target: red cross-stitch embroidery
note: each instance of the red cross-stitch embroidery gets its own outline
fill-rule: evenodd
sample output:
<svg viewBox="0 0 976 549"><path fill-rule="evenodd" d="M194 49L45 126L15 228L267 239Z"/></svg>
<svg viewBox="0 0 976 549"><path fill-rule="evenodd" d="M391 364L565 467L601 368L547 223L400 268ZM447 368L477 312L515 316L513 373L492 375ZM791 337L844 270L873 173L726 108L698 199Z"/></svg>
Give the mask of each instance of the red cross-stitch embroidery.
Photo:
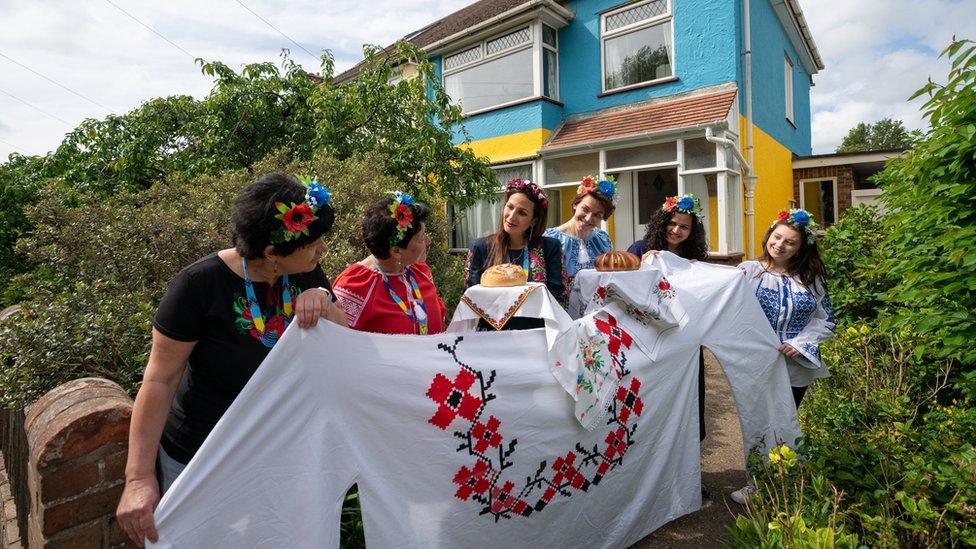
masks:
<svg viewBox="0 0 976 549"><path fill-rule="evenodd" d="M455 497L462 501L473 500L482 505L481 514L491 514L496 521L517 516L528 517L543 510L556 496L571 497L574 490L585 491L598 484L611 471L623 462L623 456L635 442L633 435L637 427L636 420L627 425L630 420L641 416L643 403L639 396L640 381L632 376L628 387L621 385L609 407L607 423L610 427L602 448L596 444L589 450L577 442L574 449L550 462L543 460L534 476L526 478L524 484L518 485L512 480L502 478L503 471L513 464L509 459L516 450L517 438L506 442L500 431L501 421L491 414L486 421L480 420L488 403L496 397L490 391L496 372L490 371L487 376L460 361L456 351L463 337L458 337L452 346L439 344L439 348L451 354L460 369L453 381L442 374L437 374L425 394L438 405L437 412L427 421L445 431L458 417L468 421L463 428L454 432L454 436L462 441L457 451L467 451L475 460L472 466L462 465L452 479L456 486ZM607 350L623 377L631 374L622 367L626 360L622 350L630 348L632 338L610 315L598 330L608 335Z"/></svg>

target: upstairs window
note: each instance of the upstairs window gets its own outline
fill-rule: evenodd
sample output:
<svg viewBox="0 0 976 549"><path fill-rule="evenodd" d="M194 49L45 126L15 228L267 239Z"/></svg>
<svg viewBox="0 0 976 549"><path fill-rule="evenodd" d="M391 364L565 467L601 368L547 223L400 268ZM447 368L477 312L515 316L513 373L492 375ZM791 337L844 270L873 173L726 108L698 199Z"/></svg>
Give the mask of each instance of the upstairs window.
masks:
<svg viewBox="0 0 976 549"><path fill-rule="evenodd" d="M461 105L464 112L467 113L531 97L534 93L532 27L527 26L482 42L460 52L444 57L443 64L444 74L443 80L445 89L452 101Z"/></svg>
<svg viewBox="0 0 976 549"><path fill-rule="evenodd" d="M785 55L784 62L784 78L785 100L785 118L792 123L794 122L793 85L793 64L788 55Z"/></svg>
<svg viewBox="0 0 976 549"><path fill-rule="evenodd" d="M558 34L555 29L543 23L542 28L542 94L547 97L554 99L558 99Z"/></svg>
<svg viewBox="0 0 976 549"><path fill-rule="evenodd" d="M603 71L603 90L608 91L668 78L674 76L673 63L672 15L670 0L651 0L628 5L601 15L601 28Z"/></svg>

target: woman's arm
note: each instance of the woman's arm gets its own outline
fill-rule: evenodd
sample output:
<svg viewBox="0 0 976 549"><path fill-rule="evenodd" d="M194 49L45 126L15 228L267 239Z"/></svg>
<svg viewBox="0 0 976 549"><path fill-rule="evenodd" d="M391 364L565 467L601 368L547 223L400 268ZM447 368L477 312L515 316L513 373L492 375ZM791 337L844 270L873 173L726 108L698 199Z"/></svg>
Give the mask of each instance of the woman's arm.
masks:
<svg viewBox="0 0 976 549"><path fill-rule="evenodd" d="M486 266L487 247L484 239L478 239L472 243L469 248L466 263L465 288L480 284L480 277Z"/></svg>
<svg viewBox="0 0 976 549"><path fill-rule="evenodd" d="M155 465L157 450L172 401L181 379L188 358L196 342L182 342L164 335L154 328L152 332L152 344L150 355L141 386L135 400L130 425L128 457L125 472L125 485L117 511L119 524L137 545L142 546L146 537L154 543L158 539L153 518L153 513L160 499L159 488L155 474Z"/></svg>
<svg viewBox="0 0 976 549"><path fill-rule="evenodd" d="M553 239L550 244L544 249L545 253L546 275L546 286L550 293L560 302L564 301L567 290L563 276L564 271L563 266L562 253L562 249L560 244L557 240Z"/></svg>

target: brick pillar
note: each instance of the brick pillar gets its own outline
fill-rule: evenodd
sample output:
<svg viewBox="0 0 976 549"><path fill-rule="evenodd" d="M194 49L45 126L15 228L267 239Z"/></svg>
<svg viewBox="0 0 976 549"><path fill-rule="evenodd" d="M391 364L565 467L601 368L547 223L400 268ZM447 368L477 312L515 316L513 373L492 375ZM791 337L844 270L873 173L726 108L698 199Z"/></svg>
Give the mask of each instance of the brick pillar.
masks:
<svg viewBox="0 0 976 549"><path fill-rule="evenodd" d="M103 379L86 378L68 382L47 393L30 407L25 423L29 448L28 481L31 494L31 506L28 521L28 544L30 548L79 547L117 547L130 544L115 520L115 512L124 484L124 470L127 454L127 441L132 402L119 385Z"/></svg>

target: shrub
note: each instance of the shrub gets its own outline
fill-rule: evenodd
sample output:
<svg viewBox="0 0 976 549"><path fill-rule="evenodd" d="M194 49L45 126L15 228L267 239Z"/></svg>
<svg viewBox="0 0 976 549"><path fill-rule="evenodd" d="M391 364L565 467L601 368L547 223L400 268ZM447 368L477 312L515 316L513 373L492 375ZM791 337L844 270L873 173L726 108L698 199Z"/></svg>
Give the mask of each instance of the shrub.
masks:
<svg viewBox="0 0 976 549"><path fill-rule="evenodd" d="M853 320L876 317L883 306L886 292L894 283L885 271L877 268L882 256L877 244L884 238L880 215L875 207L863 205L848 209L839 221L830 227L822 240L818 242L828 275L828 282L831 300L838 318Z"/></svg>

